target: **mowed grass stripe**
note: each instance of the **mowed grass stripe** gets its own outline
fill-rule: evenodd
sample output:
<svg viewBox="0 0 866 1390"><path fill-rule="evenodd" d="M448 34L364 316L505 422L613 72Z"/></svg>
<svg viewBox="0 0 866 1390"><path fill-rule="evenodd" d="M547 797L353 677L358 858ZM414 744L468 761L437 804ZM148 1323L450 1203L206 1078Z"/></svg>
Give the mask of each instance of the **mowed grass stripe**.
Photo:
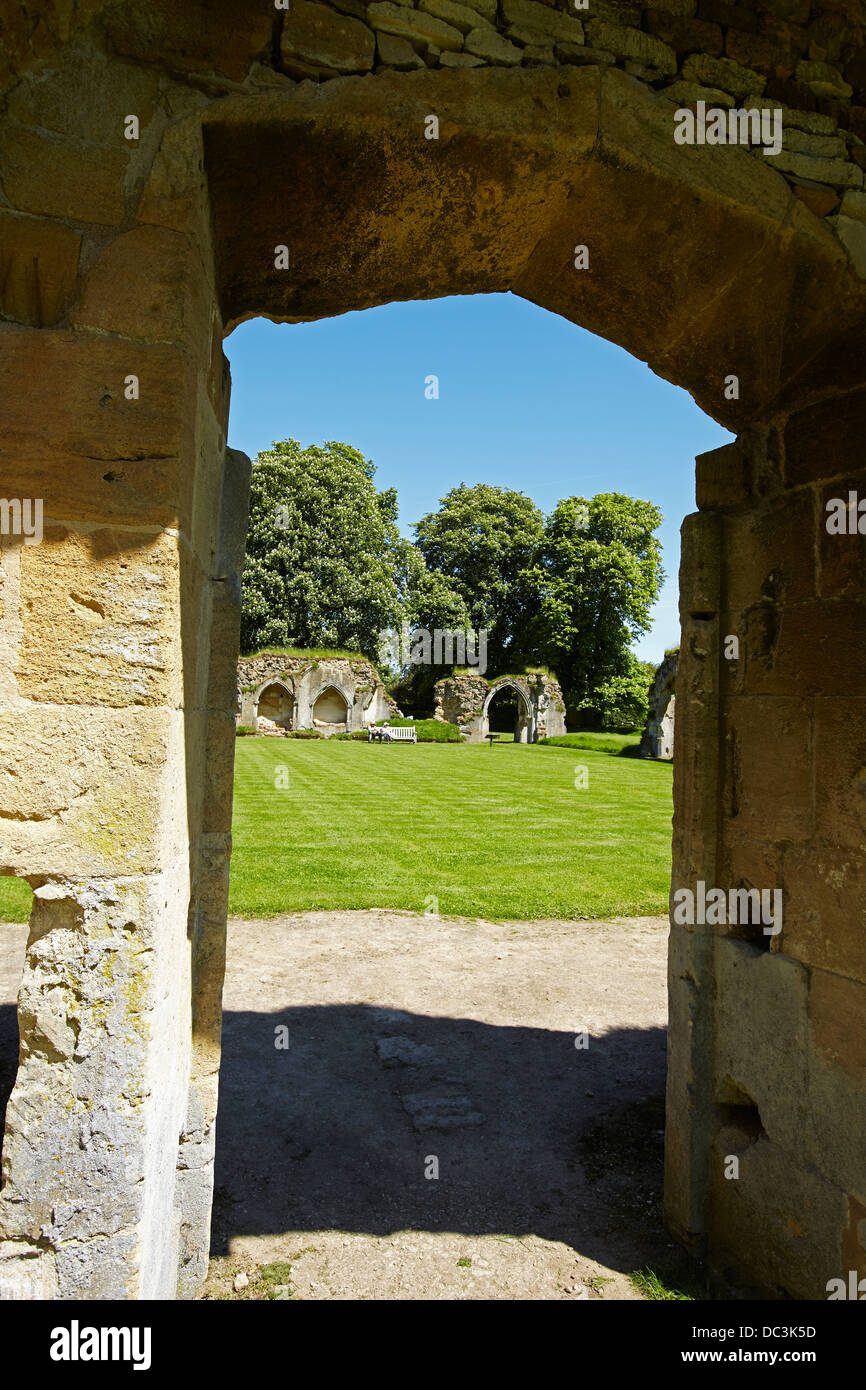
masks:
<svg viewBox="0 0 866 1390"><path fill-rule="evenodd" d="M294 910L379 907L422 911L431 896L444 914L526 919L546 916L568 918L666 912L670 871L671 767L591 751L515 745L372 745L342 741L246 739L238 741L230 910L239 915L267 916ZM588 769L589 787L576 790L573 771L578 762ZM276 787L279 764L288 771L288 789Z"/></svg>

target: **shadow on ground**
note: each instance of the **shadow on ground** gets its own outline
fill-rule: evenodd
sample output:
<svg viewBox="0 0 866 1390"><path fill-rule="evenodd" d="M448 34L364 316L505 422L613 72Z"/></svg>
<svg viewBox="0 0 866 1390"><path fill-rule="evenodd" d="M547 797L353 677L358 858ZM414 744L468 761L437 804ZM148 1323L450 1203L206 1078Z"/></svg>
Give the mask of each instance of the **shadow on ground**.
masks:
<svg viewBox="0 0 866 1390"><path fill-rule="evenodd" d="M576 1049L574 1033L491 1025L472 1020L434 1017L363 1005L324 1005L284 1009L275 1013L229 1012L225 1017L217 1143L213 1254L226 1254L233 1236L329 1229L382 1235L408 1229L520 1236L530 1234L565 1243L603 1264L628 1270L670 1255L671 1243L661 1226L665 1029L614 1029ZM427 1177L437 1159L439 1180Z"/></svg>

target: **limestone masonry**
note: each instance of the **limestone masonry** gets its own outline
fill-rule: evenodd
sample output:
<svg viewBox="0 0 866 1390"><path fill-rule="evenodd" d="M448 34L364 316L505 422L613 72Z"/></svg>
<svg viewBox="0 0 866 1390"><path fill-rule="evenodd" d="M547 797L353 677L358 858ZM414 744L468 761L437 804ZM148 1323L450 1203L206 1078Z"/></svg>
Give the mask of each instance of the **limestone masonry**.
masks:
<svg viewBox="0 0 866 1390"><path fill-rule="evenodd" d="M364 659L292 657L266 654L238 660L237 693L238 725L256 728L261 718L285 730L318 728L324 735L361 730L399 713L372 663Z"/></svg>
<svg viewBox="0 0 866 1390"><path fill-rule="evenodd" d="M647 722L641 738L640 756L671 760L674 753L675 690L678 663L678 651L668 654L657 670L650 691Z"/></svg>
<svg viewBox="0 0 866 1390"><path fill-rule="evenodd" d="M293 1L288 13L258 0L47 0L4 6L0 26L0 497L43 500L41 542L0 534L0 871L28 879L36 893L19 1004L20 1064L7 1112L0 1205L0 1289L7 1298L157 1299L194 1297L207 1271L215 1144L235 737L240 589L251 465L226 442L230 385L223 336L251 315L298 323L399 300L510 291L628 349L737 437L697 460L696 511L682 523L672 886L782 892L783 929L671 924L665 1206L668 1229L723 1275L773 1298L825 1299L829 1280L866 1276L866 537L827 533L826 499L866 493L866 60L862 0L659 0L648 6L590 0L586 11L538 0ZM675 143L675 112L697 104L782 109L783 150ZM483 689L461 683L442 695L442 715L483 731ZM527 737L559 716L547 688L521 691ZM348 690L334 676L324 716L349 712ZM738 660L721 653L727 634L739 637ZM286 700L310 698L291 675Z"/></svg>
<svg viewBox="0 0 866 1390"><path fill-rule="evenodd" d="M566 733L563 693L556 679L546 673L538 672L522 677L504 677L489 680L470 672L457 674L439 680L434 687L435 703L434 717L457 725L468 742L481 743L488 734L490 705L499 691L512 691L516 696L518 708L515 736L517 742L536 742L547 735L557 735Z"/></svg>

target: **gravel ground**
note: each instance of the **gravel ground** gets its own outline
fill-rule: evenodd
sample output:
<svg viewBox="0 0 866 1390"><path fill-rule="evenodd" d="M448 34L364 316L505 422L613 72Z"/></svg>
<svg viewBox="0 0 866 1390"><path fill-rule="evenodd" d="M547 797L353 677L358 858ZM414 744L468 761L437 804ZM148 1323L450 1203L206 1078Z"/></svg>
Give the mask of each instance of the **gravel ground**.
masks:
<svg viewBox="0 0 866 1390"><path fill-rule="evenodd" d="M627 1275L644 1265L670 1267L678 1258L661 1225L667 920L651 917L603 922L485 922L382 911L294 914L267 921L231 921L211 1273L203 1297L269 1297L255 1271L270 1264L291 1265L269 1276L289 1288L280 1295L305 1299L632 1299L640 1297Z"/></svg>

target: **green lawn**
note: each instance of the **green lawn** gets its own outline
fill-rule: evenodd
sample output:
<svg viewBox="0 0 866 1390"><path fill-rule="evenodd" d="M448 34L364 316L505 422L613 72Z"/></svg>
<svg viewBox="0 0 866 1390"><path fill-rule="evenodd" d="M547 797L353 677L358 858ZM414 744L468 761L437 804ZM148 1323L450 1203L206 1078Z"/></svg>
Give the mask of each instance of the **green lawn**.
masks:
<svg viewBox="0 0 866 1390"><path fill-rule="evenodd" d="M245 738L237 741L234 828L230 910L235 914L263 916L303 909L383 907L423 911L435 896L441 914L526 919L550 916L567 918L666 913L670 871L671 765L625 758L590 749L495 744L379 745L346 741ZM31 897L26 883L0 877L0 920L26 921ZM588 787L575 788L575 767L587 768ZM286 768L288 788L275 786L277 765Z"/></svg>
<svg viewBox="0 0 866 1390"><path fill-rule="evenodd" d="M248 737L238 741L230 909L234 914L263 916L303 909L386 907L423 911L434 896L442 914L525 919L666 913L669 887L671 826L671 765L616 757L604 752L521 745L381 745L332 740L309 742ZM588 769L588 787L575 788L575 767ZM286 789L276 787L278 765L285 767Z"/></svg>
<svg viewBox="0 0 866 1390"><path fill-rule="evenodd" d="M0 876L0 921L17 922L26 922L29 918L32 899L32 893L28 884L18 879L6 876Z"/></svg>

